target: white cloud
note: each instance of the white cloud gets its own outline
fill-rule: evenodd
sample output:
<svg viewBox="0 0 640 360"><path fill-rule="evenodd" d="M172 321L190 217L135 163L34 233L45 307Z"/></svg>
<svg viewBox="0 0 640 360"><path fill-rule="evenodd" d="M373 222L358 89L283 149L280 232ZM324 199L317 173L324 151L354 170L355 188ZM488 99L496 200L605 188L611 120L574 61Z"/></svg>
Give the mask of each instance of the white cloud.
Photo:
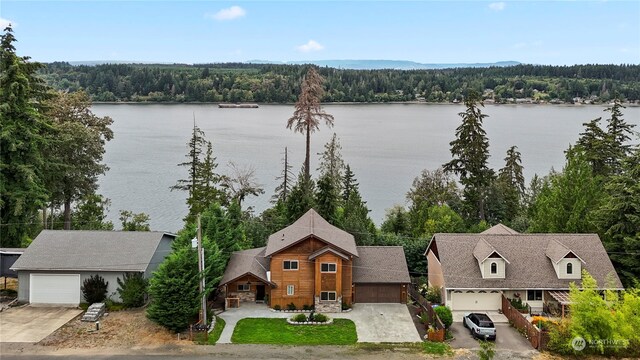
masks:
<svg viewBox="0 0 640 360"><path fill-rule="evenodd" d="M489 4L489 8L492 10L497 11L501 11L505 9L506 5L504 2L494 2Z"/></svg>
<svg viewBox="0 0 640 360"><path fill-rule="evenodd" d="M309 40L308 42L304 44L297 47L298 50L302 52L308 52L319 51L324 49L324 46L314 40Z"/></svg>
<svg viewBox="0 0 640 360"><path fill-rule="evenodd" d="M15 22L8 19L2 18L0 18L0 31L4 30L8 25L12 25L12 27L16 27L17 24Z"/></svg>
<svg viewBox="0 0 640 360"><path fill-rule="evenodd" d="M209 13L205 14L205 17L220 21L232 20L246 16L246 11L242 7L238 6L232 6L232 7L221 10L213 14Z"/></svg>

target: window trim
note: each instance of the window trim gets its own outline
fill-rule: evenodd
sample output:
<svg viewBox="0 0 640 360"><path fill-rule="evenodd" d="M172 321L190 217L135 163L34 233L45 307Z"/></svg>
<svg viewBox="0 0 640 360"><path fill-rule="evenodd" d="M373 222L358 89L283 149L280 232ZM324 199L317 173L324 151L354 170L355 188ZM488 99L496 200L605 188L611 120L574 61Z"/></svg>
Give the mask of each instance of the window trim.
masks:
<svg viewBox="0 0 640 360"><path fill-rule="evenodd" d="M287 285L287 296L291 296L295 295L295 286L293 285ZM291 292L289 291L291 288Z"/></svg>
<svg viewBox="0 0 640 360"><path fill-rule="evenodd" d="M335 291L321 291L320 294L320 300L323 301L328 301L333 302L337 301L337 292ZM327 299L325 300L322 299L323 296L322 295L326 293L327 295ZM334 295L334 299L332 301L330 298L330 294L332 294Z"/></svg>
<svg viewBox="0 0 640 360"><path fill-rule="evenodd" d="M321 273L337 273L337 263L331 262L333 263L326 262L328 263L321 263L320 265L320 269ZM322 269L323 267L323 265L327 265L327 269L326 271ZM334 270L332 271L330 270L331 266L332 265L334 266Z"/></svg>
<svg viewBox="0 0 640 360"><path fill-rule="evenodd" d="M543 290L527 290L527 301L543 301L543 296L544 298L543 291ZM537 295L538 291L540 295L540 296L539 300L536 295ZM533 296L531 297L530 295L532 294Z"/></svg>
<svg viewBox="0 0 640 360"><path fill-rule="evenodd" d="M490 274L493 275L497 275L498 273L498 266L497 262L493 261L495 262L491 262L490 267Z"/></svg>
<svg viewBox="0 0 640 360"><path fill-rule="evenodd" d="M250 284L244 284L241 283L237 284L237 291L240 292L249 292L250 290ZM245 288L246 286L246 290Z"/></svg>
<svg viewBox="0 0 640 360"><path fill-rule="evenodd" d="M566 271L567 275L572 275L573 273L573 263L569 262L566 265Z"/></svg>
<svg viewBox="0 0 640 360"><path fill-rule="evenodd" d="M299 260L284 260L283 263L283 270L286 271L298 271L299 269ZM291 265L295 263L296 264L294 269L293 269ZM286 264L289 263L289 268L286 268Z"/></svg>

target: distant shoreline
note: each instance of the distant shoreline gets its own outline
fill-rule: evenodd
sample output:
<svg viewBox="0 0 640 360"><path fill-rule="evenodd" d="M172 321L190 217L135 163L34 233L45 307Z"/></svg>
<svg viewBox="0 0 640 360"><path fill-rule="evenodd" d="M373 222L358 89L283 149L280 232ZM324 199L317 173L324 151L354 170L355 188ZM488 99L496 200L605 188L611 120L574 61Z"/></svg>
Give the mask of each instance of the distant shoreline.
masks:
<svg viewBox="0 0 640 360"><path fill-rule="evenodd" d="M93 101L92 104L103 105L131 105L133 104L140 105L217 105L223 102L187 102L167 101L157 102L147 101L143 102L129 101L117 101L113 102L97 101ZM461 101L460 103L444 102L433 102L413 101L393 102L331 102L323 103L321 104L330 106L337 105L382 105L386 104L415 105L464 105ZM548 103L519 103L485 103L484 106L516 106L520 105L533 106L573 106L577 107L586 106L597 106L606 107L611 105L609 104L598 103L596 104L580 104L562 103L558 104ZM292 106L296 103L256 103L260 106L281 105ZM628 107L640 107L640 103L622 103L623 106Z"/></svg>

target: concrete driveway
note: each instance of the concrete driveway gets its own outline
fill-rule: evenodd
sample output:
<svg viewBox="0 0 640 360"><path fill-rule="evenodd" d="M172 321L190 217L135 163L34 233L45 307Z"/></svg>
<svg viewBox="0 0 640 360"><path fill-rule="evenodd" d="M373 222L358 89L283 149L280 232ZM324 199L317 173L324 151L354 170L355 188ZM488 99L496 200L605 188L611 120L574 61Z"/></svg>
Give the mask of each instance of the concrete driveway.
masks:
<svg viewBox="0 0 640 360"><path fill-rule="evenodd" d="M495 346L496 350L508 350L521 352L531 350L535 351L528 340L521 336L519 332L508 324L502 323L495 323L496 329L496 335ZM469 329L465 328L461 322L456 322L451 325L450 331L455 339L450 342L451 347L455 349L460 348L475 350L480 349L479 342L471 336Z"/></svg>
<svg viewBox="0 0 640 360"><path fill-rule="evenodd" d="M417 342L422 341L413 322L407 306L403 304L354 304L352 311L343 313L328 313L329 317L349 319L355 322L358 342ZM292 313L276 312L270 311L264 304L242 303L240 307L229 309L218 316L224 319L226 324L218 343L231 343L231 336L238 321L244 318L286 318L296 315Z"/></svg>
<svg viewBox="0 0 640 360"><path fill-rule="evenodd" d="M83 312L83 310L68 308L33 307L27 306L25 307L8 309L0 313L0 342L24 342L35 343L40 341L59 328Z"/></svg>
<svg viewBox="0 0 640 360"><path fill-rule="evenodd" d="M351 312L336 314L329 314L337 318L351 319L355 324L358 337L358 342L370 342L374 343L387 342L393 343L404 342L420 342L421 340L410 314L409 310L405 304L354 304Z"/></svg>

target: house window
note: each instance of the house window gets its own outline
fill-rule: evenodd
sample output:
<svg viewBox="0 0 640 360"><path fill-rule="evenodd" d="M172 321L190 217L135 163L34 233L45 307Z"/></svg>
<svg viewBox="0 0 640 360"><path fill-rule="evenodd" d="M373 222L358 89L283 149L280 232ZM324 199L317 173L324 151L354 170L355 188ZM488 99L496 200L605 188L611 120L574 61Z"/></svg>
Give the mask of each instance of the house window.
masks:
<svg viewBox="0 0 640 360"><path fill-rule="evenodd" d="M542 299L542 290L528 290L527 293L527 300L530 301L541 301Z"/></svg>
<svg viewBox="0 0 640 360"><path fill-rule="evenodd" d="M321 263L321 272L326 273L335 273L337 268L337 267L336 263Z"/></svg>
<svg viewBox="0 0 640 360"><path fill-rule="evenodd" d="M283 262L283 266L284 270L298 270L298 260L286 260Z"/></svg>
<svg viewBox="0 0 640 360"><path fill-rule="evenodd" d="M287 295L290 296L294 295L294 285L287 285Z"/></svg>
<svg viewBox="0 0 640 360"><path fill-rule="evenodd" d="M492 262L490 266L490 267L491 274L497 274L498 270L497 272L497 264L496 262Z"/></svg>
<svg viewBox="0 0 640 360"><path fill-rule="evenodd" d="M566 267L566 270L567 274L572 274L573 272L573 265L572 263L568 263Z"/></svg>
<svg viewBox="0 0 640 360"><path fill-rule="evenodd" d="M250 285L248 284L238 284L237 289L238 287L238 291L243 292L251 291L250 290Z"/></svg>
<svg viewBox="0 0 640 360"><path fill-rule="evenodd" d="M323 301L336 301L336 292L328 291L324 292L321 292L320 295L320 300Z"/></svg>

